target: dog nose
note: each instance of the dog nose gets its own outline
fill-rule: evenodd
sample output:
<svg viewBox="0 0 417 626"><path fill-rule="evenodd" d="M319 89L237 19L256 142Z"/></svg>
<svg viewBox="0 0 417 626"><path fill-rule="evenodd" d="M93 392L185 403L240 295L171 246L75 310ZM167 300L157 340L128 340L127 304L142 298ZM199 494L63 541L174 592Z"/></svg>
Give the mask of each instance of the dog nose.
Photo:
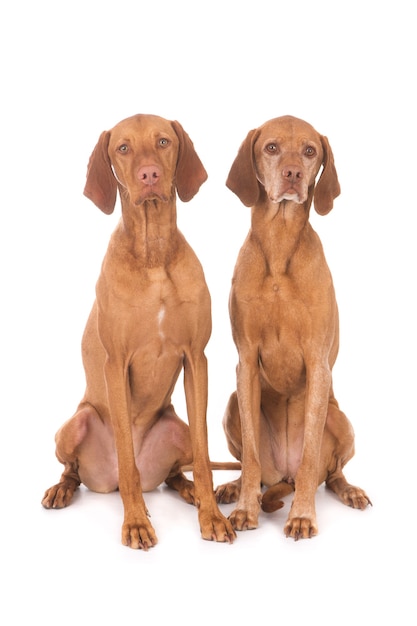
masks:
<svg viewBox="0 0 417 626"><path fill-rule="evenodd" d="M291 182L297 182L295 181L300 180L303 178L303 174L300 168L296 166L290 165L289 165L282 170L282 177Z"/></svg>
<svg viewBox="0 0 417 626"><path fill-rule="evenodd" d="M152 185L156 183L161 176L161 172L158 166L154 165L147 166L143 166L139 168L137 175L140 181L147 185Z"/></svg>

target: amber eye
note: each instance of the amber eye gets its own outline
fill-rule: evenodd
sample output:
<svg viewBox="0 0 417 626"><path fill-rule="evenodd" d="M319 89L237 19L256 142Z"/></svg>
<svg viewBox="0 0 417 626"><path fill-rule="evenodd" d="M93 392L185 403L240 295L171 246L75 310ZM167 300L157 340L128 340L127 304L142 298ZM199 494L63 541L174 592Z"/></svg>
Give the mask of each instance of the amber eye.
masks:
<svg viewBox="0 0 417 626"><path fill-rule="evenodd" d="M125 154L129 151L129 147L125 144L121 144L118 148L118 151L123 154Z"/></svg>
<svg viewBox="0 0 417 626"><path fill-rule="evenodd" d="M314 147L310 146L308 146L305 150L305 155L308 157L312 157L316 155L316 151Z"/></svg>
<svg viewBox="0 0 417 626"><path fill-rule="evenodd" d="M274 154L278 152L278 147L276 143L270 143L266 145L266 151L271 154Z"/></svg>
<svg viewBox="0 0 417 626"><path fill-rule="evenodd" d="M170 142L169 139L165 138L161 138L160 140L159 138L159 145L164 148L168 146Z"/></svg>

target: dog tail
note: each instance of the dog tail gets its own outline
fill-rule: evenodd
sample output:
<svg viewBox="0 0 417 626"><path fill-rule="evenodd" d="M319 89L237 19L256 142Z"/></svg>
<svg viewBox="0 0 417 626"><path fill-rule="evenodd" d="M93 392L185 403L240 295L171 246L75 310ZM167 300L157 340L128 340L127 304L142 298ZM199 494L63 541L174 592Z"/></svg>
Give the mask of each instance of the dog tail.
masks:
<svg viewBox="0 0 417 626"><path fill-rule="evenodd" d="M294 491L294 485L287 482L281 481L266 490L262 497L261 506L262 510L268 513L273 512L283 507L284 503L281 499Z"/></svg>
<svg viewBox="0 0 417 626"><path fill-rule="evenodd" d="M235 462L210 462L210 468L213 470L240 470L241 468L241 463L237 461Z"/></svg>
<svg viewBox="0 0 417 626"><path fill-rule="evenodd" d="M210 470L241 470L241 462L210 462ZM182 466L181 470L184 472L188 472L193 471L193 464Z"/></svg>

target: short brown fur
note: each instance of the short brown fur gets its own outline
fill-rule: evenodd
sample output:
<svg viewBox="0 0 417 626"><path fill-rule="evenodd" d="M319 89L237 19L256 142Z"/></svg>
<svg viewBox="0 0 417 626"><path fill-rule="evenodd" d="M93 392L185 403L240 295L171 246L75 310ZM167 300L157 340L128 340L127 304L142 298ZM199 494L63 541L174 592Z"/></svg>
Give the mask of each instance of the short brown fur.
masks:
<svg viewBox="0 0 417 626"><path fill-rule="evenodd" d="M150 522L142 493L154 489L164 481L179 492L186 501L197 505L201 534L204 539L231 542L236 535L230 523L219 511L214 494L208 452L206 421L207 391L207 366L204 350L211 332L211 303L201 266L196 256L177 228L176 217L176 192L183 201L189 201L208 177L190 139L180 124L152 115L137 115L122 121L111 130L102 133L90 159L84 193L106 214L113 212L118 191L121 199L122 217L110 241L96 288L96 299L85 330L82 345L87 384L85 394L74 416L61 427L56 436L56 455L65 468L60 482L46 491L42 503L48 509L67 507L81 482L93 491L108 492L119 489L124 505L122 543L132 548L147 549L157 543L156 533ZM177 416L171 403L171 393L183 368L189 426ZM194 482L187 479L181 468L193 464Z"/></svg>
<svg viewBox="0 0 417 626"><path fill-rule="evenodd" d="M330 211L340 189L331 148L327 139L306 122L290 116L272 119L247 135L230 170L227 185L252 212L251 228L237 259L230 297L230 313L233 336L238 350L237 389L230 398L224 419L224 427L230 451L242 464L241 478L216 488L217 501L224 503L238 501L230 517L233 527L237 530L257 528L260 508L270 512L283 506L281 498L295 490L292 506L284 529L286 535L296 539L310 537L318 533L315 506L315 495L318 485L324 482L346 504L362 510L371 502L363 490L348 483L341 469L354 454L354 434L350 423L339 407L333 393L332 370L338 351L339 338L338 313L333 284L320 241L308 219L313 198L316 211L323 216ZM263 494L261 485L268 488Z"/></svg>

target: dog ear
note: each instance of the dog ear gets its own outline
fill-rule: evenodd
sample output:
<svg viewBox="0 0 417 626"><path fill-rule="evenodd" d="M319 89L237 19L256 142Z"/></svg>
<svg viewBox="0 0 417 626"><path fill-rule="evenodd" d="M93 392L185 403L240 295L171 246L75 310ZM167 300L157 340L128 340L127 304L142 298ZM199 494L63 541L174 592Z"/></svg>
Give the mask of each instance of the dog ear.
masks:
<svg viewBox="0 0 417 626"><path fill-rule="evenodd" d="M232 165L226 182L226 186L237 195L243 204L248 207L252 207L258 199L260 192L259 185L254 164L253 147L258 134L255 129L250 131L240 147L237 155Z"/></svg>
<svg viewBox="0 0 417 626"><path fill-rule="evenodd" d="M190 138L184 130L179 122L171 121L173 128L179 139L179 151L176 169L176 178L175 182L179 198L184 202L190 201L199 190L200 186L206 181L208 176L206 171L194 148L193 144Z"/></svg>
<svg viewBox="0 0 417 626"><path fill-rule="evenodd" d="M316 211L321 215L326 215L333 207L333 201L340 193L340 187L334 162L333 154L329 143L327 137L321 135L321 140L323 151L323 170L314 191L314 206Z"/></svg>
<svg viewBox="0 0 417 626"><path fill-rule="evenodd" d="M108 154L108 147L110 135L110 131L104 131L100 136L97 144L91 154L87 170L87 178L84 190L84 195L90 199L99 208L106 214L110 214L114 211L117 193L117 182L113 174L110 161Z"/></svg>

